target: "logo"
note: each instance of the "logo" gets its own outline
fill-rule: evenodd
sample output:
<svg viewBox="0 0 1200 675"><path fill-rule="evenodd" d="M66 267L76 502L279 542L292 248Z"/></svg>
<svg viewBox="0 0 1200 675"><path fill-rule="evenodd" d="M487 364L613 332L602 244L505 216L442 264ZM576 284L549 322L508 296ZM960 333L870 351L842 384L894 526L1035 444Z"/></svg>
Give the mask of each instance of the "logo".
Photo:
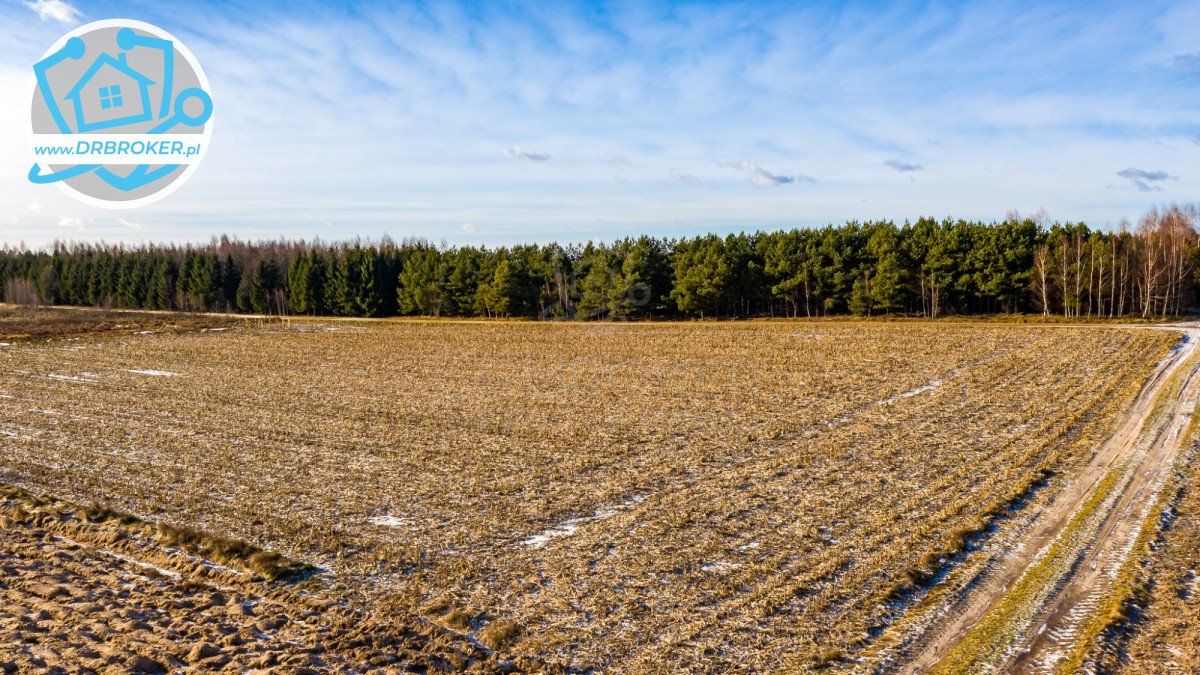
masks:
<svg viewBox="0 0 1200 675"><path fill-rule="evenodd" d="M31 113L33 164L27 177L35 184L54 184L84 203L109 208L132 208L156 202L180 187L197 168L211 139L213 104L207 79L195 58L182 43L162 29L139 21L117 19L94 22L77 28L58 40L35 66Z"/></svg>

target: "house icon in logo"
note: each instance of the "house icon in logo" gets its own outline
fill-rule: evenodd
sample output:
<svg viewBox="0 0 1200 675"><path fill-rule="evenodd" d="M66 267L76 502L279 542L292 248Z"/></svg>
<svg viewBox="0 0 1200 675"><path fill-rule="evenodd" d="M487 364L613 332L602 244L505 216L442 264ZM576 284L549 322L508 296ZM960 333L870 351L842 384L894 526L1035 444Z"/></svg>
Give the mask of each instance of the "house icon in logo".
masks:
<svg viewBox="0 0 1200 675"><path fill-rule="evenodd" d="M115 57L104 52L98 57L64 98L73 102L78 133L100 130L148 121L153 118L148 89L155 82L128 66L126 53L121 53Z"/></svg>

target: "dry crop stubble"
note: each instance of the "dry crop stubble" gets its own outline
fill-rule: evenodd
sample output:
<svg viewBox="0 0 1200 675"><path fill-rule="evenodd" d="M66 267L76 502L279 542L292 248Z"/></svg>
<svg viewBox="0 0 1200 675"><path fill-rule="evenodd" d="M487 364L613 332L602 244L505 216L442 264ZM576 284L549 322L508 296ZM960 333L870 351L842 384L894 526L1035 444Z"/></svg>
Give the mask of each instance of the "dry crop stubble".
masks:
<svg viewBox="0 0 1200 675"><path fill-rule="evenodd" d="M1200 669L1200 491L1200 464L1197 460L1200 439L1193 438L1190 446L1181 456L1158 504L1146 524L1143 538L1135 544L1132 556L1117 581L1125 596L1119 606L1109 608L1108 624L1096 640L1086 645L1084 664L1093 670L1121 673L1191 673Z"/></svg>
<svg viewBox="0 0 1200 675"><path fill-rule="evenodd" d="M424 322L298 323L288 326L76 342L71 347L18 345L0 350L4 478L76 499L98 499L124 510L250 541L329 569L359 599L460 625L518 654L536 654L565 665L622 670L752 670L848 663L900 610L894 602L936 572L937 563L1047 471L1067 472L1098 442L1176 337L1166 332L926 323L558 324Z"/></svg>

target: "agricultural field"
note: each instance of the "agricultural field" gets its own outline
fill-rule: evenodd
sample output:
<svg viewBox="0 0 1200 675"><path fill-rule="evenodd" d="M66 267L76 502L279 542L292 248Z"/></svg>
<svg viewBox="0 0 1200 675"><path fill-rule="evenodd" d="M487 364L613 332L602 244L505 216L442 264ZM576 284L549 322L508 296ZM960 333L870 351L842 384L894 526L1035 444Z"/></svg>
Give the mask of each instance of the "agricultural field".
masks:
<svg viewBox="0 0 1200 675"><path fill-rule="evenodd" d="M0 488L0 600L0 672L161 672L187 668L205 671L242 672L249 668L301 672L421 672L454 670L475 659L479 672L489 672L486 655L453 632L402 620L377 621L335 602L264 583L259 570L232 559L224 566L193 554L201 549L183 543L180 531L166 530L107 512L69 504L8 488Z"/></svg>
<svg viewBox="0 0 1200 675"><path fill-rule="evenodd" d="M1190 673L1200 671L1200 582L1197 575L1200 568L1200 468L1196 455L1197 446L1193 445L1180 461L1171 484L1148 526L1148 535L1134 560L1135 566L1127 581L1129 588L1128 596L1116 615L1106 644L1089 655L1089 664L1109 672L1134 673Z"/></svg>
<svg viewBox="0 0 1200 675"><path fill-rule="evenodd" d="M193 332L207 328L219 328L254 323L252 319L178 312L152 312L50 307L34 309L0 304L0 342L10 343L14 341L41 341L101 336L127 336L157 333Z"/></svg>
<svg viewBox="0 0 1200 675"><path fill-rule="evenodd" d="M260 326L242 324L10 344L0 348L0 480L34 491L246 542L318 567L314 589L369 614L440 627L476 648L552 670L731 672L887 665L904 652L901 635L910 613L958 560L978 547L998 546L1027 524L1023 515L1051 503L1091 459L1180 336L1171 330L986 324L795 322L623 324L300 320Z"/></svg>

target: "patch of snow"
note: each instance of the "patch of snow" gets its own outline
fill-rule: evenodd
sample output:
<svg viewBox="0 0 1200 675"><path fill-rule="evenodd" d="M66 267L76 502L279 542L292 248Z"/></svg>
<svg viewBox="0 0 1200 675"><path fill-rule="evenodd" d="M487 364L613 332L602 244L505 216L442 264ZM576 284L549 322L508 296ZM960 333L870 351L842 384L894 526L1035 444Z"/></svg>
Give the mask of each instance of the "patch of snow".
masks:
<svg viewBox="0 0 1200 675"><path fill-rule="evenodd" d="M126 372L150 376L169 377L179 376L181 374L168 371L145 369L125 369Z"/></svg>
<svg viewBox="0 0 1200 675"><path fill-rule="evenodd" d="M725 572L740 568L739 564L729 562L727 561L721 560L715 562L702 565L701 570L705 572Z"/></svg>
<svg viewBox="0 0 1200 675"><path fill-rule="evenodd" d="M82 373L78 376L74 376L57 374L51 374L47 375L48 378L53 379L83 383L96 383L95 378L98 376L94 373Z"/></svg>
<svg viewBox="0 0 1200 675"><path fill-rule="evenodd" d="M615 506L599 508L590 516L569 519L548 528L542 532L522 540L521 544L528 547L540 548L554 538L573 534L581 526L588 523L609 518L646 501L646 497L642 495L636 495Z"/></svg>
<svg viewBox="0 0 1200 675"><path fill-rule="evenodd" d="M884 406L893 404L901 400L913 397L936 389L941 386L942 380L938 379L916 388L895 395L879 402L877 405Z"/></svg>
<svg viewBox="0 0 1200 675"><path fill-rule="evenodd" d="M177 581L183 579L181 574L147 562L137 560L128 556L115 552L105 548L99 548L99 552L145 569L151 570Z"/></svg>
<svg viewBox="0 0 1200 675"><path fill-rule="evenodd" d="M540 548L552 539L559 537L573 534L581 524L597 519L593 517L582 517L567 520L547 529L540 533L529 537L522 541L522 545L534 548Z"/></svg>
<svg viewBox="0 0 1200 675"><path fill-rule="evenodd" d="M378 526L391 527L398 527L408 525L412 523L411 519L403 517L399 517L391 515L385 515L383 516L376 516L369 519L370 523Z"/></svg>

